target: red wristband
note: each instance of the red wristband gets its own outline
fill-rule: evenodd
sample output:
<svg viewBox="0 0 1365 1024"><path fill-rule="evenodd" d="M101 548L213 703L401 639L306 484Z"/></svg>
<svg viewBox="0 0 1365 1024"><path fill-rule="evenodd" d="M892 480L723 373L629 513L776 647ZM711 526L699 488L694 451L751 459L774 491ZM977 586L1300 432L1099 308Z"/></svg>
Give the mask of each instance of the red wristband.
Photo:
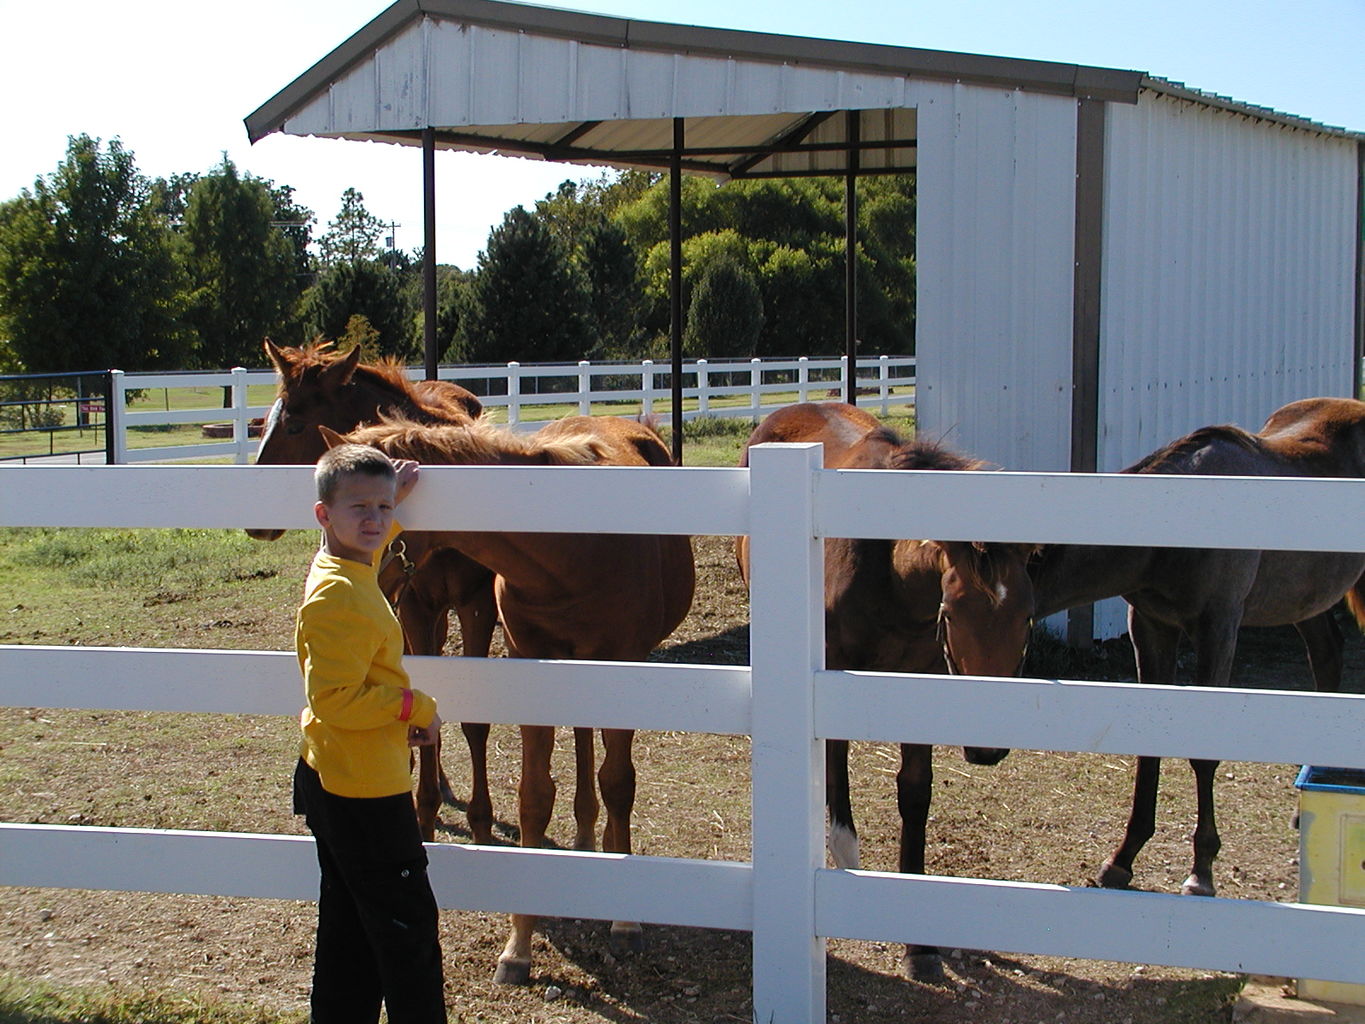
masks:
<svg viewBox="0 0 1365 1024"><path fill-rule="evenodd" d="M405 722L409 720L413 711L414 701L414 695L412 689L404 689L401 708L399 716L399 721Z"/></svg>

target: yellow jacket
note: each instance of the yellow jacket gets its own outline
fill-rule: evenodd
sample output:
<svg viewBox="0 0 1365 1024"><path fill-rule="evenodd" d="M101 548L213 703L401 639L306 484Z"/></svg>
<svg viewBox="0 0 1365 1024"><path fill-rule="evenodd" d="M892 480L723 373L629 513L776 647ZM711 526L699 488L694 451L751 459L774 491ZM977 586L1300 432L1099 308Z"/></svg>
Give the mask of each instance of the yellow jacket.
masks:
<svg viewBox="0 0 1365 1024"><path fill-rule="evenodd" d="M429 727L436 713L435 699L411 688L402 664L403 638L398 622L377 584L377 567L319 552L313 560L296 620L296 646L307 702L300 719L303 735L301 757L318 772L324 789L338 796L369 798L395 795L411 790L408 737L409 726Z"/></svg>

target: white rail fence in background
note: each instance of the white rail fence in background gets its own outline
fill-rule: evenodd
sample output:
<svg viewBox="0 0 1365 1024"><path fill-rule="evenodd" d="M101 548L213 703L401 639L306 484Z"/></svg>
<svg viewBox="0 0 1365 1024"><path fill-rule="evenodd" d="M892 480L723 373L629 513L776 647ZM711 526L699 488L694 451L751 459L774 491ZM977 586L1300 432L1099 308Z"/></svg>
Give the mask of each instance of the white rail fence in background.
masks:
<svg viewBox="0 0 1365 1024"><path fill-rule="evenodd" d="M413 529L751 535L751 666L408 658L414 681L467 720L692 731L752 736L752 860L748 863L434 844L430 849L433 884L443 907L748 930L752 932L754 1021L798 1024L825 1019L825 938L842 937L1365 982L1365 910L825 868L822 739L833 738L1365 767L1365 696L831 671L823 669L822 539L827 536L904 537L1142 545L1365 551L1364 481L1127 475L823 471L818 445L756 447L750 469L428 468L404 513ZM0 884L314 899L317 869L307 837L17 824L0 824ZM310 527L311 481L306 467L0 467L0 526ZM291 653L0 646L0 705L295 715L300 701L295 661Z"/></svg>
<svg viewBox="0 0 1365 1024"><path fill-rule="evenodd" d="M237 368L214 373L129 373L113 370L115 463L122 464L231 456L237 464L248 464L258 444L250 435L250 421L266 416L270 405L250 405L248 387L275 383L274 371ZM671 408L670 365L647 360L637 363L614 363L467 365L438 367L438 378L464 384L477 394L487 409L505 409L508 424L528 430L542 424L526 411L536 406L576 404L581 414L591 415L593 403L623 403L634 408L611 412L656 413L658 404ZM696 404L684 412L685 421L702 417L758 419L784 404L841 395L847 359L798 357L793 359L691 360L684 363L683 402ZM887 413L893 408L914 408L915 359L908 356L882 356L858 359L858 404ZM231 423L232 439L216 443L139 448L128 446L128 428L218 422ZM229 391L230 403L218 408L127 410L126 393L132 390L223 388ZM409 369L411 379L422 379L422 369Z"/></svg>

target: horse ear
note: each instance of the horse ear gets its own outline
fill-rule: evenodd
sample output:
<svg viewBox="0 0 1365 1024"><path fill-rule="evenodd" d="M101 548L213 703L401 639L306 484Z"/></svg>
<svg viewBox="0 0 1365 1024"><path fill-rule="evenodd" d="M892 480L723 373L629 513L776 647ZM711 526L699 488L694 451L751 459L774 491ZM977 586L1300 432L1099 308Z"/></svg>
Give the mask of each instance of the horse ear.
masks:
<svg viewBox="0 0 1365 1024"><path fill-rule="evenodd" d="M286 361L279 346L275 345L270 338L266 337L263 341L263 348L270 362L278 371L282 372L283 365Z"/></svg>
<svg viewBox="0 0 1365 1024"><path fill-rule="evenodd" d="M318 429L328 449L334 448L347 443L344 437L340 434L324 425L318 425Z"/></svg>
<svg viewBox="0 0 1365 1024"><path fill-rule="evenodd" d="M350 382L359 363L361 353L360 346L356 344L346 356L325 368L320 376L320 382L325 386L331 388L341 388Z"/></svg>

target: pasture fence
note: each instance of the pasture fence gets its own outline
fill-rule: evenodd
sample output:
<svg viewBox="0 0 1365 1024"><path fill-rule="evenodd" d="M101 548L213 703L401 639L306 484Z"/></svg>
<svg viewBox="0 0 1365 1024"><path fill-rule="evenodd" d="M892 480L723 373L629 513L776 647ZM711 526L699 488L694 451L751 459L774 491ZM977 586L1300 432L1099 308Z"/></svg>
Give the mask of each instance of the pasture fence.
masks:
<svg viewBox="0 0 1365 1024"><path fill-rule="evenodd" d="M275 371L238 368L214 373L110 373L111 463L122 464L229 456L238 464L248 463L256 448L250 422L268 415L270 404L251 404L249 387L275 384ZM646 416L671 407L671 366L647 361L557 364L451 365L438 367L438 379L459 383L476 393L486 408L505 410L506 422L516 429L533 429L543 424L534 414L535 407L574 405L581 415L592 415L594 404L616 414L639 412ZM847 357L787 359L689 360L683 366L684 419L746 417L756 421L782 405L842 393ZM887 413L893 408L914 407L915 359L908 356L879 356L857 360L857 403ZM128 429L226 421L231 427L231 438L218 442L130 448ZM223 388L226 399L220 407L128 410L128 392L186 388ZM407 371L414 381L422 378L421 368Z"/></svg>
<svg viewBox="0 0 1365 1024"><path fill-rule="evenodd" d="M751 737L752 853L750 863L431 844L432 883L442 907L743 930L752 933L754 1021L799 1024L825 1019L825 940L837 937L1365 982L1365 909L1106 890L973 878L921 876L825 868L822 741L828 738L1365 767L1360 737L1365 696L1084 682L831 671L823 668L823 537L855 536L1365 552L1364 482L1357 480L823 470L819 445L764 445L752 449L749 469L428 467L404 514L413 529L751 535L751 665L739 666L440 658L407 658L414 682L469 720L703 732ZM316 898L316 866L307 837L0 823L0 884L300 899ZM61 467L0 467L0 526L85 527L310 528L312 496L308 467ZM294 716L300 701L293 653L35 646L0 646L0 705Z"/></svg>

